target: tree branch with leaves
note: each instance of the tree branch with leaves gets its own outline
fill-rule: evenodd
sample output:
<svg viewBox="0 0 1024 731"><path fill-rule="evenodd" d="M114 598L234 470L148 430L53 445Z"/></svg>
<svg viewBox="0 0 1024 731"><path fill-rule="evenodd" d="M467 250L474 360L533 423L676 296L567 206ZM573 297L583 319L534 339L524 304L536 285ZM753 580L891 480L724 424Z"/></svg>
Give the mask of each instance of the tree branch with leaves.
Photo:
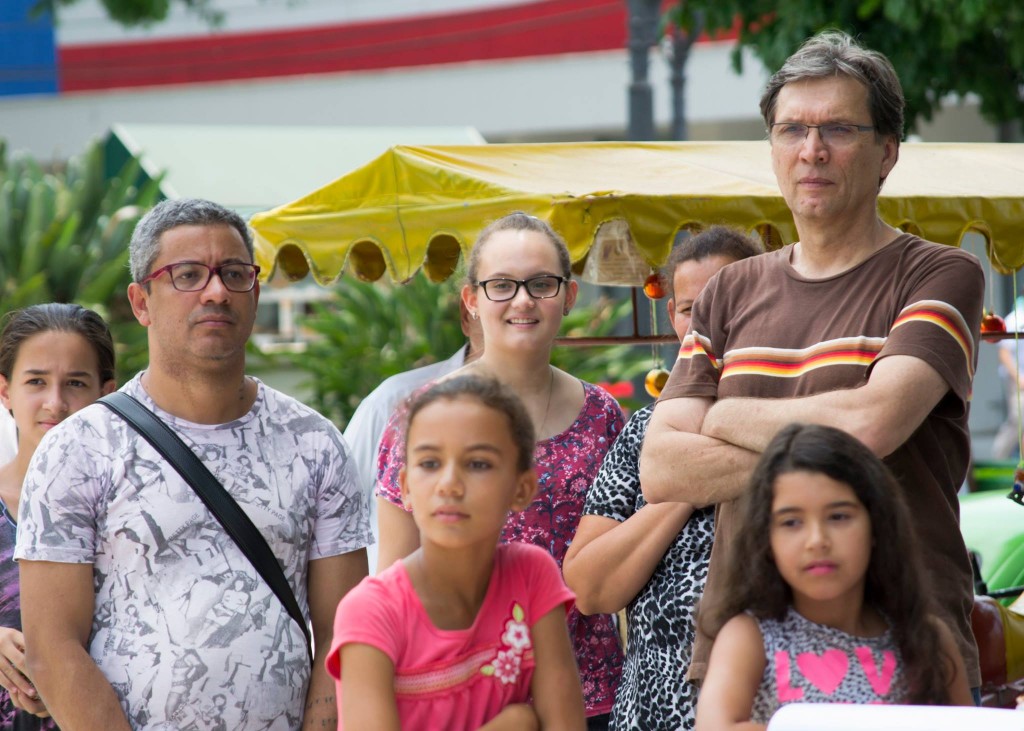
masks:
<svg viewBox="0 0 1024 731"><path fill-rule="evenodd" d="M166 20L172 7L179 6L194 14L212 27L220 26L224 20L224 13L215 7L214 0L99 0L108 16L122 26L146 26ZM80 0L38 0L33 12L40 13L50 13L54 18L58 17L59 8L76 4Z"/></svg>
<svg viewBox="0 0 1024 731"><path fill-rule="evenodd" d="M741 49L748 48L774 73L804 40L825 29L834 28L847 32L869 48L885 54L893 64L902 82L907 103L906 116L908 131L914 131L921 121L930 120L949 95L961 98L972 95L978 98L982 115L995 125L1024 120L1024 5L1015 2L993 3L983 0L755 0L681 0L666 11L672 23L691 31L700 20L709 34L736 29L739 37L732 57L735 68L742 71Z"/></svg>

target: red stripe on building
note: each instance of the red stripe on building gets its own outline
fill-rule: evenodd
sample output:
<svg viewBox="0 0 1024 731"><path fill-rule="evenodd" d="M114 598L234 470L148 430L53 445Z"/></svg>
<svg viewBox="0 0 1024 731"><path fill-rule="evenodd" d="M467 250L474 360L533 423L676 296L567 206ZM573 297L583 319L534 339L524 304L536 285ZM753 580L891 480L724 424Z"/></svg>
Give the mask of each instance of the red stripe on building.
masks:
<svg viewBox="0 0 1024 731"><path fill-rule="evenodd" d="M527 4L476 11L279 31L240 33L215 33L208 36L136 42L59 47L60 90L75 91L196 83L419 66L473 61L519 58L616 49L625 47L627 17L625 0L544 0Z"/></svg>

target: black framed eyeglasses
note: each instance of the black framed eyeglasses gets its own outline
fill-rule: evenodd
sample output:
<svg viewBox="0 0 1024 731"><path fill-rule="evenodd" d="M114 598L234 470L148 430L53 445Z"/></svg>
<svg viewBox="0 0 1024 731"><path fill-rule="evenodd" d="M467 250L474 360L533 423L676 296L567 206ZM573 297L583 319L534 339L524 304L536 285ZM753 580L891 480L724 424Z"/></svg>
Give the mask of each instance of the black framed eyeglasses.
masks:
<svg viewBox="0 0 1024 731"><path fill-rule="evenodd" d="M818 130L820 138L825 145L835 146L839 147L853 143L857 138L859 133L876 130L876 126L844 123L830 123L815 125L792 122L778 122L771 125L769 129L769 135L772 142L787 146L795 146L803 143L812 128Z"/></svg>
<svg viewBox="0 0 1024 731"><path fill-rule="evenodd" d="M529 296L534 299L542 299L553 298L559 294L562 284L569 280L565 277L553 275L541 275L523 280L518 280L506 278L495 278L476 282L477 285L483 288L485 295L489 300L497 302L507 301L515 298L521 287L525 287Z"/></svg>
<svg viewBox="0 0 1024 731"><path fill-rule="evenodd" d="M212 267L199 262L177 262L158 268L139 283L145 285L167 271L172 285L179 292L194 292L204 290L208 285L214 274L218 276L226 289L238 293L250 292L254 287L261 268L257 265L245 263L227 263Z"/></svg>

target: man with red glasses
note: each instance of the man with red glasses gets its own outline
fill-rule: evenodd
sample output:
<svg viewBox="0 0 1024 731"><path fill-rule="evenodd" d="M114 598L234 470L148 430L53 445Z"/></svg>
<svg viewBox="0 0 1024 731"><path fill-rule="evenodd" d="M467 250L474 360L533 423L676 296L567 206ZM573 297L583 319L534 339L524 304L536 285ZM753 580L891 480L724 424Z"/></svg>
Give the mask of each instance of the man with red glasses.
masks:
<svg viewBox="0 0 1024 731"><path fill-rule="evenodd" d="M253 327L259 292L251 235L240 216L211 202L193 199L162 202L138 223L129 248L133 279L127 294L139 323L148 329L150 366L121 389L150 409L196 453L258 529L280 565L305 620L312 624L315 652L311 668L303 630L185 480L131 426L100 404L83 410L54 429L38 451L26 479L17 553L21 565L24 625L31 677L62 730L198 728L205 708L219 707L223 727L237 730L335 727L334 687L323 667L337 603L367 572L365 549L370 540L368 511L349 452L336 428L317 413L245 374L245 346Z"/></svg>
<svg viewBox="0 0 1024 731"><path fill-rule="evenodd" d="M984 281L980 264L972 255L904 233L881 220L877 208L878 193L896 163L903 130L904 97L893 66L882 54L863 48L842 32L828 31L808 40L769 81L761 102L777 181L795 222L800 241L779 250L730 265L713 277L693 307L692 328L650 422L639 466L644 495L651 502L674 501L717 506L716 531L703 606L715 603L723 557L732 537L735 498L742 493L760 453L783 426L792 422L818 423L846 430L884 459L901 484L914 516L939 611L959 643L971 686L980 686L977 655L969 620L973 594L971 569L958 524L957 492L967 473L970 451L968 416L971 383L976 363ZM701 679L708 652L709 639L698 637L690 675ZM737 675L763 668L732 668Z"/></svg>

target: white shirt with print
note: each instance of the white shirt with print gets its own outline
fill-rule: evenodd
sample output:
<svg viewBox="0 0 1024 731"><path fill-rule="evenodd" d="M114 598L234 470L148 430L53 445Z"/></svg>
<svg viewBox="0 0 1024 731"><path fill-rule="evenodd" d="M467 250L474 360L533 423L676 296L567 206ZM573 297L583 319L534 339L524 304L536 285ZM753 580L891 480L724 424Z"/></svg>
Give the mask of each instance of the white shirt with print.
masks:
<svg viewBox="0 0 1024 731"><path fill-rule="evenodd" d="M302 632L263 580L187 484L140 435L105 407L97 403L75 414L45 436L32 459L21 502L16 559L93 564L96 601L89 651L116 691L134 729L298 729L310 670ZM349 452L337 428L313 410L257 381L258 393L252 409L240 419L218 426L183 421L155 407L137 376L122 389L151 409L184 439L255 523L278 559L308 620L307 561L357 550L371 541L367 502Z"/></svg>

